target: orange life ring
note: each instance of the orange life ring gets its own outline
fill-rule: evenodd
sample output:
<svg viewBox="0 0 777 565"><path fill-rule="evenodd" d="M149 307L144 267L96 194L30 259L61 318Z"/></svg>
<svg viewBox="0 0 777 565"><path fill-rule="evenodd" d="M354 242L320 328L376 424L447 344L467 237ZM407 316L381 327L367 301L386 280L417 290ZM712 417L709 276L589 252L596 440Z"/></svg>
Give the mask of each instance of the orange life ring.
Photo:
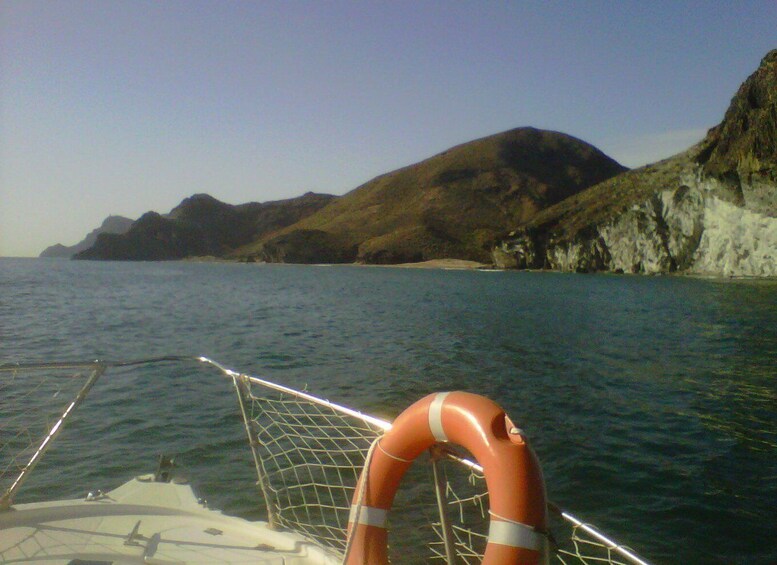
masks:
<svg viewBox="0 0 777 565"><path fill-rule="evenodd" d="M497 404L481 396L464 392L430 394L401 413L373 450L372 458L365 467L356 490L349 520L350 547L346 565L383 565L388 563L386 518L402 478L414 459L437 442L450 442L468 449L483 468L489 495L491 520L487 545L482 563L486 565L533 565L544 563L548 555L545 487L539 463L521 431L517 429ZM362 486L366 475L366 486Z"/></svg>

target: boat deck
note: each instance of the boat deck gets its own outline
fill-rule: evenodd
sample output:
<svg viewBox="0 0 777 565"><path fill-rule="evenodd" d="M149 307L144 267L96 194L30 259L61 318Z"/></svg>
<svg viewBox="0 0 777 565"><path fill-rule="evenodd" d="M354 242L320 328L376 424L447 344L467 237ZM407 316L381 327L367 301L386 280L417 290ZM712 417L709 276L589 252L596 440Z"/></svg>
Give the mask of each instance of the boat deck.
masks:
<svg viewBox="0 0 777 565"><path fill-rule="evenodd" d="M272 530L263 522L250 522L208 509L199 502L191 488L186 484L155 482L152 474L131 480L113 491L82 499L16 505L5 511L0 511L0 562L57 565L203 564L210 563L239 564L332 565L339 562L337 556L295 534Z"/></svg>

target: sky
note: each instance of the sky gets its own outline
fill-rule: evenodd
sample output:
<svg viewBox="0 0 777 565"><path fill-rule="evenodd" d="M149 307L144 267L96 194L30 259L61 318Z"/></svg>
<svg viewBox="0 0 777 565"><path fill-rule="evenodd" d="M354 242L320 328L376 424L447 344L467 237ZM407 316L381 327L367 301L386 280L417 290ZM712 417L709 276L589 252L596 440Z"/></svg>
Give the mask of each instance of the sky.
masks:
<svg viewBox="0 0 777 565"><path fill-rule="evenodd" d="M777 1L765 0L688 2L571 0L565 1L296 1L1 0L0 5L0 256L35 256L52 243L74 245L112 213L135 219L150 209L164 214L190 195L204 192L231 204L287 199L309 191L343 194L378 175L422 160L454 145L524 125L565 132L591 143L626 166L634 167L665 158L692 145L721 120L734 93L770 49L777 48Z"/></svg>

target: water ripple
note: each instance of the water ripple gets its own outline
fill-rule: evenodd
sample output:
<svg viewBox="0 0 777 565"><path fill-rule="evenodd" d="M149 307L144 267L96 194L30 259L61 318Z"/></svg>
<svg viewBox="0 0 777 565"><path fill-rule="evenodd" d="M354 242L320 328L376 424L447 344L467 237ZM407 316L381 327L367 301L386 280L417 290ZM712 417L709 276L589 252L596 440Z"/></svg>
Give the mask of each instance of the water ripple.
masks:
<svg viewBox="0 0 777 565"><path fill-rule="evenodd" d="M0 259L0 359L4 361L107 358L123 359L173 354L207 355L235 367L390 418L421 395L437 390L473 390L496 398L529 434L542 461L551 498L660 563L777 563L777 540L775 535L777 488L777 285L684 279L507 273L497 277L475 272L176 263L96 263ZM253 464L229 385L211 372L161 367L151 372L120 372L100 382L24 490L27 500L56 496L80 496L90 489L115 487L130 475L152 471L158 453L175 453L214 507L256 518L263 514L254 494Z"/></svg>

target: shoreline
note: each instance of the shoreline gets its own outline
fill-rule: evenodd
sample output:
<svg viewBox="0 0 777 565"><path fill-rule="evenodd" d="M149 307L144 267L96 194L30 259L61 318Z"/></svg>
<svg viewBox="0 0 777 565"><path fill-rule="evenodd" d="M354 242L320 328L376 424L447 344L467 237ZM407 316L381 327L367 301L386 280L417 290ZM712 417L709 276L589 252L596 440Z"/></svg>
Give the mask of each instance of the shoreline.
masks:
<svg viewBox="0 0 777 565"><path fill-rule="evenodd" d="M386 264L346 263L320 263L316 264L274 263L245 261L240 259L209 256L199 256L179 259L165 260L158 260L126 261L116 260L108 262L124 262L153 263L160 262L245 264L286 266L301 265L327 267L339 266L350 267L420 269L457 270L465 271L512 272L551 273L566 274L579 274L566 271L539 269L505 269L496 267L491 264L468 260L447 258L414 263ZM604 275L619 277L659 278L664 277L683 278L717 282L745 282L771 284L777 284L777 276L726 275L706 273L680 272L647 274L643 273L616 273L609 270L581 274ZM70 261L70 258L48 257L0 257L0 259L15 260Z"/></svg>
<svg viewBox="0 0 777 565"><path fill-rule="evenodd" d="M355 263L312 263L307 265L314 266L344 266L378 268L398 268L421 269L466 270L495 270L500 271L504 269L497 269L491 264L462 259L444 258L412 263L384 264L374 264L354 262ZM189 257L178 260L183 262L204 263L243 263L248 264L299 265L295 263L274 263L243 261L239 259L227 258L223 258L212 256L199 256L197 257Z"/></svg>
<svg viewBox="0 0 777 565"><path fill-rule="evenodd" d="M421 262L411 263L387 264L379 264L353 263L348 265L360 267L396 268L419 269L467 270L500 270L494 269L493 265L469 260L445 258L447 259L435 259Z"/></svg>

